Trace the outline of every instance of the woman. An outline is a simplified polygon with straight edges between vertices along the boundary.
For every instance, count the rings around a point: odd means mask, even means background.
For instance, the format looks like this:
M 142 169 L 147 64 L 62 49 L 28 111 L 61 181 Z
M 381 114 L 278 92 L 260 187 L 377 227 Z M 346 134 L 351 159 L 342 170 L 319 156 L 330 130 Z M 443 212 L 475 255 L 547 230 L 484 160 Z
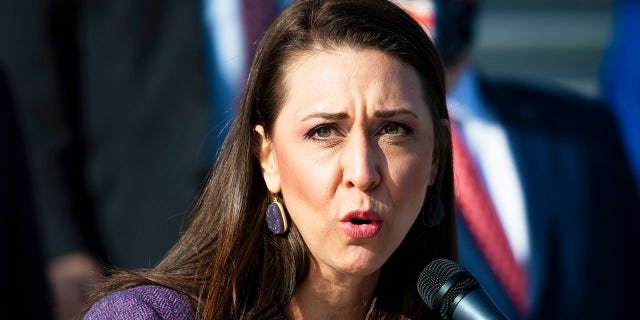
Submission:
M 416 279 L 426 264 L 438 257 L 456 259 L 450 138 L 443 71 L 437 51 L 421 27 L 401 9 L 385 0 L 302 0 L 293 2 L 270 27 L 258 48 L 239 111 L 212 172 L 191 225 L 168 255 L 152 271 L 118 272 L 107 278 L 93 299 L 95 303 L 84 319 L 118 318 L 241 319 L 306 319 L 310 317 L 329 319 L 422 319 L 436 317 L 424 304 L 416 291 Z

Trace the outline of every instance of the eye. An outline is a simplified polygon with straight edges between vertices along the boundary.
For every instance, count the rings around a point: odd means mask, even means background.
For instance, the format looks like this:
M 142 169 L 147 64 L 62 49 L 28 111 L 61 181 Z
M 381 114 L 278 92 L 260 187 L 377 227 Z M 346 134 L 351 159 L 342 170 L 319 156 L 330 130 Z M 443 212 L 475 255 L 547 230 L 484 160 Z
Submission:
M 407 135 L 412 133 L 412 131 L 408 126 L 398 123 L 394 122 L 390 122 L 383 125 L 381 134 L 398 135 Z
M 335 133 L 335 128 L 330 125 L 321 125 L 312 129 L 306 134 L 307 138 L 321 140 L 329 138 Z
M 383 129 L 384 133 L 389 134 L 398 134 L 400 131 L 400 127 L 396 124 L 390 124 L 383 127 Z
M 321 128 L 317 128 L 314 132 L 314 135 L 320 138 L 326 138 L 330 136 L 332 132 L 332 129 L 328 127 L 319 127 Z

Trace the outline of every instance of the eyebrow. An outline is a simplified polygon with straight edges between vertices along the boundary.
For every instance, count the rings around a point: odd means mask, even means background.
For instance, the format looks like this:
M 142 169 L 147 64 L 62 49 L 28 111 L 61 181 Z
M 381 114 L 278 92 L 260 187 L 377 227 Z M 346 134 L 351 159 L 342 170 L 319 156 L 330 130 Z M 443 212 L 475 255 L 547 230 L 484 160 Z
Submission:
M 336 113 L 316 112 L 318 113 L 313 113 L 306 116 L 301 120 L 304 121 L 314 118 L 318 118 L 328 120 L 340 120 L 348 118 L 348 114 L 343 112 Z
M 305 121 L 310 119 L 317 118 L 328 120 L 340 120 L 348 118 L 348 114 L 343 112 L 333 113 L 322 112 L 318 112 L 307 115 L 301 121 Z M 394 109 L 392 110 L 380 110 L 375 112 L 374 115 L 377 118 L 390 118 L 396 116 L 406 114 L 418 119 L 418 116 L 413 112 L 409 110 L 403 109 Z
M 418 116 L 413 112 L 409 110 L 405 109 L 394 109 L 392 110 L 381 110 L 377 111 L 374 113 L 375 117 L 380 118 L 389 118 L 400 115 L 404 115 L 405 114 L 414 117 L 414 118 L 418 118 Z

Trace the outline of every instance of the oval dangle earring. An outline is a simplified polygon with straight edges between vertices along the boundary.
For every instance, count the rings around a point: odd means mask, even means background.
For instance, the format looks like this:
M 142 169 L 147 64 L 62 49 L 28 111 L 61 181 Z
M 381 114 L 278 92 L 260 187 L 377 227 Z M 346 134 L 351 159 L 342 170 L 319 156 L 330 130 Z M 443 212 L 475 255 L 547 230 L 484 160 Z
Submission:
M 266 220 L 268 228 L 273 233 L 278 235 L 283 234 L 288 230 L 288 225 L 284 209 L 277 197 L 273 194 L 273 201 L 267 206 L 266 213 Z

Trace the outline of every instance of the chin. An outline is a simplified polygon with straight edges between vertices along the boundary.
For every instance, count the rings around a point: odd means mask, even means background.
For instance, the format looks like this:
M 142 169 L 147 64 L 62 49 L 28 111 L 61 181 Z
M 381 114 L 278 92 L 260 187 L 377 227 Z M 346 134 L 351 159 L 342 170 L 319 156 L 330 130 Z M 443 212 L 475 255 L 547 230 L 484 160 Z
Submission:
M 363 277 L 372 275 L 379 271 L 380 271 L 386 260 L 379 256 L 372 256 L 369 251 L 368 254 L 359 257 L 349 262 L 343 264 L 340 268 L 346 274 Z

